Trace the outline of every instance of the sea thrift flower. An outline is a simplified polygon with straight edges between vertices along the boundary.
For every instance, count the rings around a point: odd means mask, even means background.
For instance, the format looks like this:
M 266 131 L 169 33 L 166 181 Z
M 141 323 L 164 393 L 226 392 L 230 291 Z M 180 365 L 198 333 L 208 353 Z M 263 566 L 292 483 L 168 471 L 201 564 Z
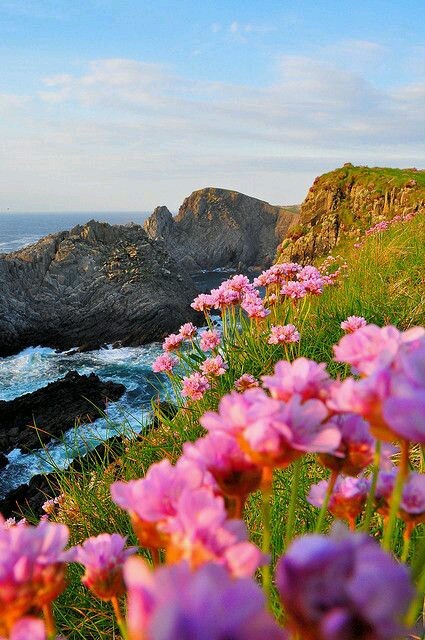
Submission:
M 300 338 L 300 335 L 295 326 L 291 324 L 286 325 L 272 326 L 270 335 L 268 340 L 268 344 L 285 344 L 298 342 Z
M 305 283 L 297 281 L 290 281 L 282 285 L 281 290 L 281 294 L 288 297 L 293 300 L 297 300 L 302 298 L 306 296 L 307 292 L 305 287 Z
M 259 382 L 252 374 L 246 373 L 239 378 L 235 381 L 234 386 L 237 391 L 242 392 L 248 389 L 257 387 L 259 386 Z
M 214 301 L 213 297 L 209 294 L 199 294 L 193 301 L 190 306 L 197 311 L 204 312 L 208 312 L 214 305 Z
M 83 565 L 85 569 L 85 573 L 82 579 L 83 584 L 99 598 L 103 600 L 110 600 L 115 597 L 119 597 L 124 594 L 125 588 L 123 577 L 123 566 L 126 559 L 137 551 L 136 547 L 125 548 L 126 539 L 118 534 L 102 534 L 96 537 L 88 538 L 83 544 L 73 548 L 70 554 L 72 560 Z
M 68 529 L 65 525 L 42 522 L 36 527 L 27 525 L 19 526 L 13 526 L 8 529 L 0 528 L 0 630 L 10 628 L 19 619 L 31 611 L 41 610 L 43 606 L 52 602 L 63 590 L 65 586 L 65 559 L 64 548 L 67 543 L 69 534 Z
M 195 373 L 188 377 L 183 377 L 182 383 L 183 387 L 181 392 L 182 396 L 194 401 L 200 400 L 208 389 L 210 388 L 210 384 L 207 378 L 196 371 Z
M 254 290 L 254 291 L 247 293 L 244 297 L 241 307 L 247 314 L 251 318 L 262 319 L 266 317 L 270 314 L 270 310 L 269 310 L 264 307 L 264 303 L 258 291 Z
M 165 339 L 162 346 L 163 346 L 164 351 L 168 352 L 176 350 L 179 348 L 184 339 L 182 335 L 173 333 L 168 336 Z
M 320 364 L 305 358 L 299 358 L 290 363 L 284 360 L 277 362 L 272 376 L 262 376 L 264 386 L 270 391 L 272 397 L 281 400 L 288 400 L 295 394 L 300 395 L 303 400 L 314 398 L 322 399 L 327 397 L 328 391 L 332 382 L 326 370 L 326 366 L 324 363 Z
M 332 420 L 338 427 L 341 433 L 341 441 L 339 446 L 334 454 L 320 454 L 319 459 L 323 465 L 331 469 L 350 476 L 356 476 L 373 461 L 375 448 L 375 441 L 370 432 L 370 428 L 367 422 L 359 416 L 354 414 L 343 414 L 339 416 L 335 416 Z
M 348 316 L 345 321 L 341 322 L 340 327 L 347 333 L 352 333 L 363 327 L 367 325 L 366 321 L 363 317 L 357 316 Z
M 42 506 L 43 512 L 44 510 L 47 515 L 53 514 L 56 509 L 58 505 L 63 504 L 64 500 L 64 495 L 62 494 L 54 498 L 47 500 Z
M 179 334 L 181 336 L 185 339 L 191 339 L 195 336 L 197 332 L 197 328 L 196 327 L 193 323 L 189 322 L 184 324 L 180 327 Z
M 119 506 L 129 512 L 133 528 L 141 545 L 153 549 L 163 548 L 167 545 L 169 538 L 166 525 L 168 521 L 176 515 L 178 499 L 184 490 L 194 491 L 205 484 L 206 480 L 204 471 L 200 466 L 188 460 L 180 459 L 174 467 L 168 460 L 164 459 L 150 467 L 145 477 L 140 479 L 127 482 L 118 481 L 111 485 L 111 493 L 113 501 Z
M 228 366 L 220 355 L 215 356 L 217 357 L 212 357 L 205 360 L 201 365 L 201 372 L 206 376 L 220 376 L 226 373 Z
M 167 372 L 167 373 L 171 372 L 174 367 L 178 364 L 178 360 L 176 357 L 172 356 L 168 353 L 164 353 L 156 358 L 152 365 L 152 370 L 156 373 Z
M 0 529 L 8 529 L 12 527 L 19 527 L 28 524 L 26 518 L 23 518 L 18 521 L 13 517 L 7 519 L 7 520 L 3 521 L 0 516 Z
M 17 621 L 13 626 L 8 637 L 1 635 L 0 640 L 47 640 L 47 635 L 43 621 L 34 617 L 24 617 Z
M 414 594 L 407 568 L 399 563 L 389 554 L 385 553 L 373 539 L 361 534 L 342 534 L 332 536 L 308 535 L 295 540 L 277 565 L 276 580 L 282 603 L 288 616 L 288 622 L 293 633 L 306 640 L 394 640 L 405 635 L 401 622 Z
M 129 640 L 205 640 L 221 640 L 227 639 L 244 640 L 285 640 L 286 636 L 267 611 L 264 596 L 259 586 L 251 579 L 232 579 L 223 567 L 210 563 L 202 566 L 193 572 L 187 563 L 161 567 L 152 573 L 144 561 L 139 558 L 129 558 L 124 569 L 125 580 L 128 590 L 128 618 Z
M 410 472 L 403 486 L 401 502 L 399 508 L 399 517 L 408 524 L 416 525 L 425 521 L 425 475 L 414 472 Z M 387 516 L 389 512 L 391 496 L 395 485 L 397 473 L 397 468 L 393 467 L 389 469 L 382 469 L 379 471 L 376 491 L 376 495 L 378 510 L 382 515 Z
M 204 351 L 214 350 L 215 348 L 219 346 L 221 337 L 219 332 L 215 330 L 208 330 L 203 332 L 200 339 L 200 348 Z
M 357 516 L 361 513 L 364 507 L 370 486 L 369 481 L 362 477 L 357 478 L 340 476 L 337 480 L 331 495 L 328 505 L 328 510 L 337 518 L 347 520 L 353 530 Z M 324 480 L 311 487 L 307 497 L 307 501 L 314 506 L 321 508 L 323 504 L 328 487 L 328 481 Z

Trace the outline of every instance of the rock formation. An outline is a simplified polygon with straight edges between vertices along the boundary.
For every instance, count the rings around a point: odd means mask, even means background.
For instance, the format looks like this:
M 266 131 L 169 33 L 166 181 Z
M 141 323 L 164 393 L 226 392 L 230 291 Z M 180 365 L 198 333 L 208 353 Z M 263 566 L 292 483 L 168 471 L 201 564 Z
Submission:
M 277 246 L 284 237 L 294 214 L 294 207 L 273 206 L 265 202 L 234 191 L 214 188 L 207 188 L 194 192 L 185 199 L 175 219 L 166 207 L 157 207 L 143 227 L 151 238 L 163 240 L 170 255 L 182 266 L 192 272 L 202 269 L 208 269 L 232 267 L 240 269 L 255 266 L 268 266 L 274 259 Z
M 10 401 L 0 401 L 0 451 L 7 454 L 13 449 L 18 448 L 24 451 L 39 449 L 41 443 L 45 443 L 55 437 L 59 437 L 77 424 L 83 424 L 94 420 L 100 417 L 100 412 L 105 409 L 108 401 L 117 401 L 125 391 L 124 385 L 111 382 L 103 382 L 93 373 L 89 375 L 80 375 L 74 371 L 70 371 L 65 377 L 50 384 L 32 393 L 26 394 Z
M 404 215 L 425 207 L 425 172 L 414 169 L 395 169 L 356 167 L 348 163 L 341 168 L 316 178 L 301 206 L 300 213 L 293 219 L 279 253 L 280 260 L 306 262 L 317 256 L 326 255 L 347 233 L 354 238 L 360 233 L 382 219 L 390 219 L 396 215 Z
M 80 346 L 96 348 L 105 343 L 118 343 L 122 345 L 138 345 L 162 338 L 185 321 L 195 319 L 189 304 L 197 293 L 192 280 L 186 272 L 182 271 L 164 249 L 163 244 L 151 239 L 139 225 L 112 225 L 91 221 L 85 225 L 45 237 L 35 244 L 16 252 L 0 256 L 0 358 L 28 346 L 41 345 L 62 349 Z

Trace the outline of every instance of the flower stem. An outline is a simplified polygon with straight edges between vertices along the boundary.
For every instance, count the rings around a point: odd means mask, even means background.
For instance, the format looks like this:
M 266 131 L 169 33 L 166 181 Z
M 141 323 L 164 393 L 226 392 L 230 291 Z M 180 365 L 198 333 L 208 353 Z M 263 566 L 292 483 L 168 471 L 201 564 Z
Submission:
M 268 467 L 264 467 L 263 471 L 262 488 L 262 505 L 263 527 L 263 531 L 262 550 L 264 554 L 269 554 L 270 550 L 271 532 L 271 510 L 270 503 L 272 488 L 272 469 Z M 262 577 L 263 587 L 267 600 L 270 601 L 271 589 L 271 571 L 270 562 L 262 567 Z
M 407 560 L 409 554 L 411 538 L 414 526 L 413 523 L 407 522 L 405 528 L 403 536 L 403 547 L 401 557 L 401 562 L 405 563 Z
M 373 471 L 372 480 L 366 503 L 364 519 L 362 526 L 362 530 L 367 533 L 369 532 L 370 524 L 372 518 L 373 508 L 379 471 L 380 462 L 381 454 L 381 441 L 377 439 L 376 444 Z
M 151 556 L 154 569 L 155 568 L 159 567 L 161 564 L 161 559 L 159 549 L 155 548 L 151 548 L 150 550 L 151 552 Z
M 404 440 L 401 442 L 401 456 L 399 464 L 399 470 L 397 475 L 396 482 L 391 498 L 389 516 L 387 525 L 385 529 L 383 541 L 383 548 L 387 551 L 391 550 L 392 539 L 396 523 L 397 515 L 402 496 L 403 485 L 408 473 L 409 453 L 409 442 Z
M 52 607 L 51 603 L 44 605 L 42 609 L 47 635 L 48 640 L 55 640 L 56 636 L 56 628 L 55 621 L 53 615 Z
M 120 630 L 123 640 L 128 640 L 128 634 L 124 618 L 123 618 L 120 607 L 117 597 L 112 597 L 111 601 L 118 626 Z
M 287 547 L 293 538 L 294 530 L 295 513 L 297 502 L 302 458 L 298 458 L 294 463 L 290 497 L 287 520 L 285 536 L 285 547 Z
M 339 474 L 339 470 L 333 469 L 329 481 L 327 490 L 324 499 L 323 503 L 320 510 L 315 529 L 315 533 L 320 533 L 322 529 L 328 505 L 337 479 Z

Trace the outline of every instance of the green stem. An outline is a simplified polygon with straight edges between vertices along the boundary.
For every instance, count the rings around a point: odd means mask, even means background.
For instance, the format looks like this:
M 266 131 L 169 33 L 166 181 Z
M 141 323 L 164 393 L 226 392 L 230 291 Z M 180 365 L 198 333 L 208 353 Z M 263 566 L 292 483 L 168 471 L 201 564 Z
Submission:
M 56 627 L 52 609 L 51 603 L 44 605 L 42 609 L 44 618 L 47 635 L 48 640 L 55 640 L 56 636 Z
M 408 473 L 409 453 L 409 442 L 405 441 L 402 441 L 401 446 L 401 455 L 398 472 L 394 489 L 391 498 L 389 515 L 383 538 L 383 548 L 387 551 L 391 550 L 392 539 L 396 523 L 399 508 L 402 496 L 403 486 Z
M 262 547 L 263 553 L 268 555 L 270 553 L 271 531 L 271 509 L 270 502 L 272 490 L 272 470 L 265 466 L 263 474 L 262 499 L 263 534 Z M 271 588 L 271 571 L 270 562 L 262 567 L 262 576 L 263 588 L 268 602 L 270 602 Z
M 298 458 L 294 463 L 293 468 L 293 474 L 292 478 L 290 500 L 289 504 L 286 528 L 285 537 L 285 547 L 287 547 L 293 538 L 294 527 L 295 517 L 295 512 L 297 503 L 299 484 L 302 462 L 302 458 Z
M 111 600 L 111 601 L 118 626 L 123 640 L 128 640 L 128 634 L 124 618 L 123 618 L 118 600 L 115 596 Z
M 409 627 L 413 626 L 417 620 L 421 612 L 421 607 L 422 609 L 424 601 L 425 583 L 425 569 L 424 569 L 416 586 L 417 588 L 417 596 L 412 602 L 407 615 L 406 622 Z
M 337 479 L 340 471 L 333 469 L 329 481 L 328 486 L 322 506 L 320 510 L 318 518 L 315 529 L 315 533 L 320 533 L 322 529 L 324 520 L 326 515 L 327 508 Z
M 372 480 L 366 503 L 364 519 L 362 527 L 362 530 L 367 533 L 369 532 L 370 524 L 372 518 L 374 501 L 375 499 L 376 489 L 379 471 L 381 454 L 381 441 L 377 439 L 376 444 L 373 471 Z
M 410 531 L 408 527 L 408 525 L 406 525 L 406 529 L 405 533 L 403 537 L 403 547 L 401 557 L 401 562 L 406 563 L 409 553 L 411 538 Z

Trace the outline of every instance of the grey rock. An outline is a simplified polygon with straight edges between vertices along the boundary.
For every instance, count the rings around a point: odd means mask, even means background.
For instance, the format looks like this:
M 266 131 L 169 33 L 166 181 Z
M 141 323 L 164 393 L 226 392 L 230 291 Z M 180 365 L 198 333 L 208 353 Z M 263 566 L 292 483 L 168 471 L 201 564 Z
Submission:
M 84 225 L 45 237 L 35 244 L 16 252 L 0 256 L 0 356 L 6 356 L 28 346 L 42 345 L 62 349 L 75 347 L 96 348 L 104 344 L 139 345 L 160 339 L 184 322 L 196 318 L 189 305 L 197 292 L 191 277 L 167 253 L 163 244 L 150 238 L 139 225 L 121 226 L 91 221 Z

